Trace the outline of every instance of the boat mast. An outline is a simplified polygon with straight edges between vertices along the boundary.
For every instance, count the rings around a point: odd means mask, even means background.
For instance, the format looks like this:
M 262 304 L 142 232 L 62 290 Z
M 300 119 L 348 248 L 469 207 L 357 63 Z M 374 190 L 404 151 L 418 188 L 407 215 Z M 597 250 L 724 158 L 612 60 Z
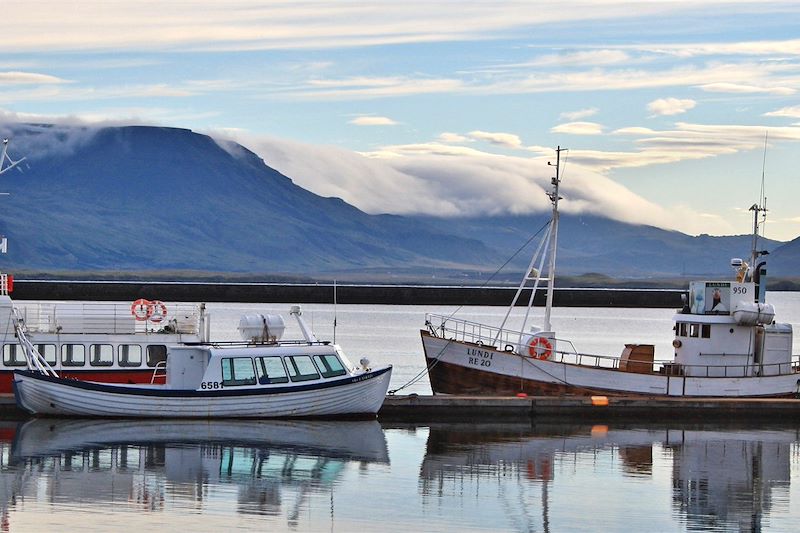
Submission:
M 764 152 L 762 167 L 762 176 L 761 187 L 758 204 L 753 204 L 749 210 L 753 212 L 753 228 L 750 270 L 751 274 L 751 280 L 757 266 L 756 263 L 762 252 L 758 250 L 759 226 L 759 217 L 761 217 L 761 223 L 765 222 L 767 213 L 765 189 L 765 174 L 766 154 L 768 138 L 768 131 L 765 135 Z
M 557 157 L 555 165 L 548 161 L 548 166 L 555 166 L 555 176 L 551 179 L 552 191 L 547 193 L 553 206 L 552 213 L 551 232 L 549 246 L 548 281 L 548 286 L 546 298 L 546 303 L 543 327 L 545 331 L 552 331 L 551 324 L 551 311 L 553 300 L 555 273 L 555 269 L 559 220 L 558 203 L 561 198 L 559 195 L 560 175 L 560 159 L 561 152 L 566 150 L 558 146 L 556 152 Z

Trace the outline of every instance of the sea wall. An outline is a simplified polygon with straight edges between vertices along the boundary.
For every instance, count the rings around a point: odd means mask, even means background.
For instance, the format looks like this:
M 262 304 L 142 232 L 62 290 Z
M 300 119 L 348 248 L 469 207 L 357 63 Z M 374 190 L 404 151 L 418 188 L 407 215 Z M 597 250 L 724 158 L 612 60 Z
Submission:
M 329 284 L 210 283 L 146 282 L 96 282 L 17 280 L 12 297 L 21 300 L 65 300 L 130 301 L 140 298 L 179 302 L 296 303 L 334 303 L 334 286 Z M 445 305 L 472 305 L 505 306 L 511 302 L 517 289 L 513 287 L 475 287 L 388 285 L 348 285 L 336 286 L 336 301 L 341 304 Z M 607 289 L 557 288 L 554 293 L 554 305 L 560 307 L 622 307 L 645 308 L 681 308 L 683 291 L 668 289 Z M 535 305 L 544 305 L 545 293 L 541 290 L 536 296 Z M 526 305 L 531 291 L 525 290 L 519 299 L 520 305 Z

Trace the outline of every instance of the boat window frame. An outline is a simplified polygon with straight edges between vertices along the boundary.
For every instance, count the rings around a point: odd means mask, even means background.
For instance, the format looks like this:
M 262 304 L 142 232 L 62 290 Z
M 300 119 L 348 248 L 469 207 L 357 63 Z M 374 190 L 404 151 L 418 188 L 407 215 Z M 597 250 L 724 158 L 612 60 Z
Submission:
M 145 350 L 145 360 L 148 367 L 153 368 L 157 367 L 161 362 L 165 363 L 167 359 L 167 346 L 163 344 L 147 344 Z M 159 353 L 154 355 L 150 353 L 155 351 L 158 347 L 158 349 L 163 349 L 163 353 Z
M 61 367 L 82 367 L 86 366 L 86 348 L 84 344 L 76 343 L 63 343 L 60 350 L 61 360 Z M 81 359 L 79 363 L 74 354 L 69 354 L 69 357 L 67 357 L 70 347 L 81 347 Z
M 39 354 L 43 356 L 45 360 L 49 365 L 54 366 L 58 364 L 58 354 L 57 345 L 52 343 L 34 343 L 34 346 L 39 353 Z M 51 350 L 46 349 L 51 347 Z
M 289 377 L 292 382 L 300 382 L 316 380 L 321 378 L 319 371 L 310 355 L 288 355 L 283 357 L 288 371 Z M 311 366 L 315 370 L 315 374 L 302 374 L 297 365 L 297 361 L 303 358 L 307 359 Z M 293 369 L 297 373 L 293 376 Z
M 256 369 L 257 380 L 260 385 L 275 384 L 282 384 L 289 383 L 289 375 L 282 357 L 277 355 L 275 356 L 257 356 L 254 361 Z M 283 376 L 274 376 L 269 374 L 268 370 L 274 370 L 272 369 L 267 369 L 264 360 L 267 359 L 276 359 L 283 373 Z
M 118 344 L 117 351 L 117 360 L 118 366 L 126 368 L 137 368 L 142 366 L 144 362 L 144 358 L 142 346 L 140 344 L 126 343 Z M 131 350 L 129 349 L 124 361 L 123 358 L 123 347 L 134 348 L 138 348 L 138 363 L 132 364 L 130 354 Z
M 89 345 L 89 362 L 90 366 L 99 367 L 108 367 L 114 365 L 114 348 L 112 344 L 104 343 L 98 343 Z M 107 361 L 102 359 L 102 352 L 98 357 L 95 351 L 95 347 L 109 347 L 110 353 L 106 354 L 111 356 Z
M 255 385 L 257 383 L 256 374 L 253 358 L 249 356 L 233 356 L 229 357 L 222 357 L 220 361 L 221 363 L 221 381 L 223 387 L 231 387 Z M 236 374 L 236 367 L 235 360 L 245 360 L 249 361 L 249 368 L 253 377 L 241 379 L 237 379 Z M 230 377 L 226 380 L 226 363 L 229 362 Z
M 20 367 L 27 366 L 27 358 L 25 354 L 23 346 L 17 343 L 9 343 L 3 345 L 2 351 L 3 353 L 3 365 L 6 367 Z M 13 363 L 9 358 L 13 349 Z M 16 359 L 21 356 L 21 360 Z
M 326 354 L 314 355 L 312 359 L 320 373 L 325 378 L 338 377 L 347 374 L 347 370 L 341 360 L 336 353 Z M 337 369 L 333 368 L 327 358 L 333 358 L 340 367 Z

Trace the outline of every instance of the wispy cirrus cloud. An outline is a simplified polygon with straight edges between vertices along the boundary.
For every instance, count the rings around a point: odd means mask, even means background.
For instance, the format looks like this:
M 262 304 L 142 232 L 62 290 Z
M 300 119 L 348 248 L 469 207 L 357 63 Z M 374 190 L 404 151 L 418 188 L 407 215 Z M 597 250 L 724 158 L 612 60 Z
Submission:
M 30 72 L 18 71 L 10 71 L 6 72 L 0 72 L 0 85 L 48 85 L 68 83 L 68 81 L 58 77 L 50 75 Z
M 800 105 L 796 106 L 784 107 L 780 109 L 773 111 L 764 113 L 764 116 L 777 117 L 800 118 Z
M 696 101 L 691 99 L 661 98 L 648 103 L 647 108 L 651 115 L 656 116 L 667 116 L 685 113 L 689 110 L 693 109 L 696 105 Z
M 760 94 L 758 93 L 777 95 L 793 95 L 797 90 L 791 87 L 785 86 L 759 86 L 740 83 L 717 82 L 698 85 L 699 88 L 708 92 L 712 92 L 738 94 Z
M 595 115 L 599 110 L 593 107 L 575 111 L 567 112 L 563 112 L 559 115 L 559 119 L 565 119 L 571 121 L 577 121 L 581 119 L 590 117 Z
M 522 146 L 522 142 L 519 136 L 515 134 L 498 132 L 487 132 L 475 130 L 477 131 L 472 131 L 467 134 L 469 138 L 476 140 L 488 142 L 492 144 L 508 148 L 519 148 Z
M 360 126 L 391 126 L 399 124 L 394 120 L 390 118 L 381 116 L 372 116 L 367 115 L 363 116 L 358 116 L 347 122 L 350 124 Z
M 556 133 L 560 133 L 576 135 L 600 135 L 603 131 L 603 126 L 600 124 L 592 122 L 586 122 L 578 121 L 576 122 L 564 123 L 551 128 L 551 132 Z

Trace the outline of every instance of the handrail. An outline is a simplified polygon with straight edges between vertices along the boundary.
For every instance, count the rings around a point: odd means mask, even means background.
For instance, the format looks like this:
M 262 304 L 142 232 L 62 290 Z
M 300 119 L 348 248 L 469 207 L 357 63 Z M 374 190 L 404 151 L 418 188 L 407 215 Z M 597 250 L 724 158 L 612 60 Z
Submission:
M 155 366 L 153 371 L 153 375 L 151 377 L 150 384 L 154 384 L 156 377 L 166 377 L 166 360 L 162 361 L 159 361 Z M 163 368 L 163 374 L 159 374 L 158 371 Z
M 786 375 L 800 372 L 800 357 L 794 355 L 791 360 L 777 363 L 747 363 L 732 365 L 693 365 L 677 363 L 673 360 L 628 361 L 628 364 L 633 364 L 641 368 L 650 365 L 651 372 L 658 373 L 662 369 L 680 368 L 681 376 L 690 377 L 738 377 L 758 375 Z M 433 314 L 426 314 L 426 324 L 430 332 L 443 338 L 452 335 L 452 339 L 478 344 L 524 357 L 528 357 L 518 353 L 518 342 L 506 340 L 498 344 L 492 343 L 493 338 L 504 339 L 519 338 L 520 332 L 500 329 L 475 322 Z M 548 361 L 598 368 L 618 369 L 622 360 L 617 356 L 601 355 L 578 352 L 570 340 L 556 338 L 556 346 L 565 343 L 571 345 L 572 351 L 554 349 Z M 750 354 L 724 354 L 733 357 L 742 357 Z M 768 372 L 777 369 L 776 373 Z

